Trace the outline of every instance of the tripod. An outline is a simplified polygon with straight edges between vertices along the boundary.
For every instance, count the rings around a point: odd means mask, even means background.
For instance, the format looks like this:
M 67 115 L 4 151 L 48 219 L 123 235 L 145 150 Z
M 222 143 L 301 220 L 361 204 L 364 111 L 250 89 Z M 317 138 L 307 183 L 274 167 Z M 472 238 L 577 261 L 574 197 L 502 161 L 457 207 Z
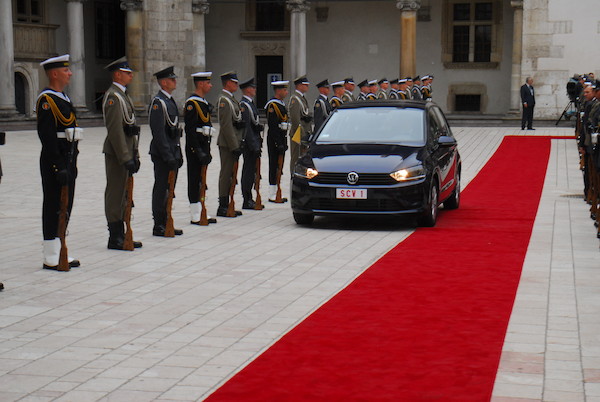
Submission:
M 564 109 L 562 113 L 559 117 L 555 124 L 557 126 L 562 118 L 563 118 L 563 115 L 567 121 L 575 114 L 576 114 L 576 104 L 574 100 L 570 100 L 566 107 Z

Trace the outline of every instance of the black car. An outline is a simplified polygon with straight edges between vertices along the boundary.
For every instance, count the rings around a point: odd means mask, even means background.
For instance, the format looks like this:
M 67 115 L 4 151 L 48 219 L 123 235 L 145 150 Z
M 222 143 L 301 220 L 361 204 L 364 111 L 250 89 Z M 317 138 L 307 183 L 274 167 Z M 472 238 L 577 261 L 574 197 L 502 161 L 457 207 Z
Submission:
M 311 224 L 315 215 L 365 214 L 370 215 L 416 215 L 421 226 L 435 226 L 439 205 L 443 203 L 445 209 L 458 209 L 460 198 L 461 159 L 457 149 L 457 143 L 441 109 L 433 102 L 399 101 L 373 101 L 344 104 L 334 111 L 325 123 L 310 141 L 307 151 L 297 162 L 291 184 L 291 204 L 295 221 L 299 224 Z

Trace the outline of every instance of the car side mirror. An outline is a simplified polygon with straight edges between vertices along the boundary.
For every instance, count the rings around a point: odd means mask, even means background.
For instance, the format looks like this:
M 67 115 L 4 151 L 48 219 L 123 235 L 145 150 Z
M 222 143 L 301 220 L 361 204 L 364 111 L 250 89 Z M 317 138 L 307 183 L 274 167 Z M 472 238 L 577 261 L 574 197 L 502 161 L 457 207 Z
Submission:
M 438 145 L 445 147 L 447 147 L 456 146 L 457 144 L 456 139 L 452 137 L 444 135 L 443 135 L 438 138 Z

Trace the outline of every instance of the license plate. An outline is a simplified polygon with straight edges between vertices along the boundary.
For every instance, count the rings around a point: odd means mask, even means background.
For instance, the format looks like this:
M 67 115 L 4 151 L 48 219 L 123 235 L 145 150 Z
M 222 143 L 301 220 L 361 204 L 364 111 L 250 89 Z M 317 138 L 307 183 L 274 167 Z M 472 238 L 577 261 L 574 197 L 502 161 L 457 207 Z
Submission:
M 355 189 L 337 188 L 336 191 L 336 198 L 339 199 L 367 199 L 367 189 Z

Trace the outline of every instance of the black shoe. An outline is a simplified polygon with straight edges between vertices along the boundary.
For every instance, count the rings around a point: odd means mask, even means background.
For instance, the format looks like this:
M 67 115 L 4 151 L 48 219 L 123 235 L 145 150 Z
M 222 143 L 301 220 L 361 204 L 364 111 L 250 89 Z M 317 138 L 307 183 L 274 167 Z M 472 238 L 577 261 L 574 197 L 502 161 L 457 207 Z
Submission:
M 59 268 L 58 270 L 58 265 L 56 266 L 51 266 L 44 264 L 43 265 L 43 269 L 52 270 L 53 270 L 61 272 L 66 272 L 66 270 L 64 271 L 59 271 Z
M 252 198 L 247 200 L 244 200 L 242 207 L 242 209 L 249 209 L 254 210 L 256 205 L 254 200 L 253 202 Z
M 79 265 L 81 265 L 79 260 L 78 260 L 75 259 L 70 262 L 69 263 L 69 267 L 72 268 L 76 268 L 81 266 Z
M 163 227 L 155 227 L 153 230 L 153 236 L 165 237 L 165 228 Z M 174 235 L 178 236 L 183 234 L 183 230 L 179 229 L 174 229 Z M 134 246 L 135 248 L 135 243 Z
M 279 202 L 274 199 L 268 199 L 269 202 L 276 203 L 284 203 L 288 201 L 288 199 L 284 197 L 282 197 L 280 202 Z
M 217 216 L 226 217 L 227 213 L 227 208 L 225 208 L 219 207 L 216 214 Z
M 535 130 L 535 128 L 529 128 L 526 130 Z
M 142 242 L 137 241 L 133 241 L 133 244 L 134 248 L 141 248 L 143 246 Z
M 0 290 L 1 292 L 4 288 L 4 284 L 2 283 L 0 283 Z
M 179 236 L 183 234 L 183 230 L 181 229 L 174 229 L 174 234 L 177 236 Z
M 214 218 L 210 217 L 212 218 L 207 218 L 208 225 L 209 224 L 214 223 L 218 223 L 217 222 L 216 218 Z M 200 221 L 190 221 L 190 224 L 199 225 L 200 225 Z

